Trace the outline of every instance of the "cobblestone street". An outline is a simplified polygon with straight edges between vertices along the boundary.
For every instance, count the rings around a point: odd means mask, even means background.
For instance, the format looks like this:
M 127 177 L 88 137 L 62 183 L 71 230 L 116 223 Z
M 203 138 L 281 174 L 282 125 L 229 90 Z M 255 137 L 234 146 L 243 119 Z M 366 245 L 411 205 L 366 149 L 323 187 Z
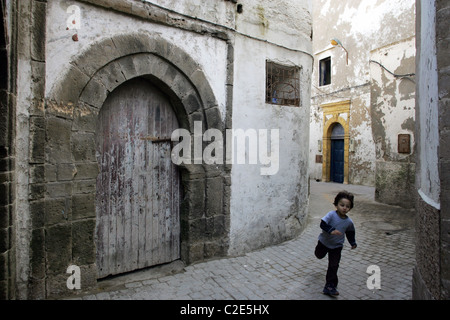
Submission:
M 310 211 L 307 226 L 300 236 L 288 242 L 249 253 L 243 256 L 220 259 L 183 267 L 180 261 L 164 267 L 141 271 L 100 282 L 97 292 L 88 292 L 73 299 L 95 300 L 271 300 L 411 300 L 412 272 L 415 261 L 414 244 L 414 211 L 376 203 L 374 199 L 374 188 L 370 187 L 316 182 L 311 180 Z M 333 298 L 322 294 L 327 266 L 327 258 L 319 261 L 313 254 L 320 230 L 319 225 L 320 219 L 328 212 L 334 209 L 332 203 L 337 192 L 343 189 L 355 193 L 355 206 L 349 215 L 355 223 L 358 248 L 351 250 L 347 240 L 342 255 L 339 271 L 339 296 Z M 368 290 L 367 281 L 371 274 L 367 273 L 368 266 L 377 265 L 381 271 L 381 289 Z

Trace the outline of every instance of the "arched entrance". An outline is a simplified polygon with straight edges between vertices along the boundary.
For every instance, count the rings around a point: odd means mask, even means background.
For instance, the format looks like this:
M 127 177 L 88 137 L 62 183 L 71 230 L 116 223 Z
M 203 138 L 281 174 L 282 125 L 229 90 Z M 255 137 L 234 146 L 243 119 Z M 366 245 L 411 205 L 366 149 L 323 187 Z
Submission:
M 94 43 L 72 61 L 67 73 L 53 87 L 46 102 L 48 110 L 54 110 L 55 114 L 61 110 L 72 110 L 68 122 L 67 135 L 71 142 L 69 156 L 65 148 L 52 149 L 52 164 L 74 167 L 72 178 L 64 182 L 68 187 L 74 185 L 74 189 L 60 190 L 60 196 L 74 202 L 75 213 L 67 217 L 64 223 L 57 226 L 71 231 L 66 238 L 66 259 L 62 263 L 60 255 L 46 259 L 50 263 L 57 263 L 65 267 L 71 263 L 82 268 L 84 287 L 96 286 L 96 279 L 111 273 L 99 272 L 96 256 L 98 242 L 96 240 L 97 217 L 96 212 L 97 179 L 101 169 L 96 156 L 100 154 L 96 143 L 99 121 L 104 118 L 106 127 L 107 110 L 116 107 L 108 100 L 122 99 L 115 97 L 123 85 L 140 82 L 137 86 L 149 86 L 147 79 L 154 88 L 135 91 L 144 96 L 150 91 L 162 99 L 160 105 L 171 106 L 178 122 L 176 126 L 187 130 L 193 134 L 195 122 L 201 122 L 204 131 L 213 128 L 221 130 L 225 136 L 225 123 L 213 91 L 200 65 L 181 49 L 157 34 L 142 33 L 119 35 Z M 229 186 L 225 184 L 229 179 L 229 168 L 224 165 L 210 165 L 203 164 L 183 164 L 179 166 L 182 194 L 179 205 L 179 258 L 187 264 L 227 254 L 229 243 Z M 127 128 L 134 127 L 134 121 L 140 122 L 145 116 L 119 114 L 112 122 L 120 120 L 128 124 Z M 149 172 L 142 166 L 131 166 L 138 178 L 147 179 L 154 171 Z M 109 151 L 131 148 L 127 130 L 127 140 L 109 146 Z M 148 146 L 157 134 L 145 136 L 147 128 L 142 132 L 143 142 Z M 58 144 L 58 136 L 48 135 L 46 143 L 51 146 Z M 116 182 L 119 189 L 127 180 L 137 180 L 133 178 L 122 179 L 126 176 L 124 170 L 121 179 Z M 153 145 L 161 149 L 164 159 L 167 149 L 162 141 Z M 138 256 L 151 251 L 146 247 L 138 246 Z M 110 201 L 115 201 L 121 192 L 110 192 Z M 132 95 L 126 99 L 134 100 L 131 90 L 117 95 Z M 140 259 L 130 259 L 139 270 Z M 129 206 L 131 201 L 125 197 L 120 201 Z M 143 258 L 143 265 L 157 263 Z M 150 111 L 139 106 L 140 114 Z M 134 156 L 144 153 L 140 146 Z M 161 186 L 168 180 L 160 178 L 158 182 Z M 166 138 L 165 131 L 160 131 L 160 138 Z M 125 225 L 137 220 L 125 219 Z M 47 277 L 47 283 L 51 284 L 53 280 Z M 134 106 L 125 110 L 137 110 Z M 123 128 L 117 123 L 117 131 Z M 54 253 L 49 249 L 47 256 Z M 128 253 L 128 245 L 123 252 Z M 137 197 L 147 196 L 138 193 Z M 159 110 L 161 118 L 163 108 Z M 117 240 L 116 245 L 123 243 Z M 124 153 L 122 160 L 127 158 Z
M 345 131 L 342 125 L 337 122 L 333 127 L 331 135 L 331 145 L 330 176 L 330 181 L 340 183 L 344 183 L 344 157 L 345 145 L 344 141 Z
M 322 180 L 328 182 L 332 181 L 333 182 L 348 184 L 349 180 L 349 147 L 350 137 L 349 133 L 350 111 L 350 101 L 344 101 L 340 102 L 322 105 L 324 121 L 323 128 L 323 153 L 322 176 Z
M 97 178 L 96 202 L 97 225 L 96 229 L 98 278 L 174 261 L 180 258 L 180 178 L 178 168 L 172 163 L 170 155 L 171 149 L 170 137 L 173 131 L 178 128 L 178 122 L 169 99 L 149 81 L 143 78 L 137 78 L 123 83 L 109 95 L 99 113 L 97 124 L 96 141 L 100 173 Z

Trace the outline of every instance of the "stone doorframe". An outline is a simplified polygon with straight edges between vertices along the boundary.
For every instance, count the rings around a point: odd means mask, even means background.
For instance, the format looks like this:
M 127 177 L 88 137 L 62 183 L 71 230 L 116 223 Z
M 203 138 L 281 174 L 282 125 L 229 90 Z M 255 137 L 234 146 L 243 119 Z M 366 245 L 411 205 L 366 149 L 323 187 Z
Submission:
M 46 200 L 62 199 L 62 206 L 69 204 L 71 211 L 64 221 L 59 222 L 57 227 L 47 226 L 46 241 L 59 240 L 58 250 L 55 245 L 47 248 L 46 264 L 49 294 L 56 293 L 60 294 L 67 278 L 66 269 L 71 263 L 81 267 L 83 288 L 96 286 L 95 243 L 94 235 L 96 222 L 95 201 L 96 180 L 98 172 L 95 145 L 95 129 L 98 113 L 109 93 L 121 84 L 136 77 L 144 77 L 149 80 L 168 96 L 173 106 L 181 128 L 194 132 L 194 121 L 202 121 L 203 129 L 216 128 L 225 133 L 225 121 L 222 117 L 215 96 L 199 64 L 181 49 L 156 34 L 141 34 L 115 35 L 95 43 L 70 63 L 68 73 L 53 88 L 46 102 L 46 170 L 56 170 L 56 182 L 47 183 Z M 186 264 L 227 254 L 229 241 L 230 165 L 193 165 L 180 166 L 183 193 L 180 210 L 181 230 L 181 258 Z M 49 128 L 53 123 L 64 132 L 54 135 L 48 133 L 56 129 Z M 61 145 L 61 136 L 67 136 L 70 146 Z M 60 173 L 64 172 L 64 181 L 60 181 Z M 59 190 L 53 194 L 53 183 Z M 67 252 L 59 251 L 62 246 Z
M 343 127 L 345 131 L 344 140 L 344 184 L 349 184 L 349 148 L 350 138 L 349 133 L 350 111 L 350 101 L 341 101 L 343 102 L 332 103 L 321 105 L 323 112 L 323 153 L 322 176 L 322 181 L 328 182 L 330 181 L 331 157 L 331 136 L 333 128 L 336 123 L 340 123 Z

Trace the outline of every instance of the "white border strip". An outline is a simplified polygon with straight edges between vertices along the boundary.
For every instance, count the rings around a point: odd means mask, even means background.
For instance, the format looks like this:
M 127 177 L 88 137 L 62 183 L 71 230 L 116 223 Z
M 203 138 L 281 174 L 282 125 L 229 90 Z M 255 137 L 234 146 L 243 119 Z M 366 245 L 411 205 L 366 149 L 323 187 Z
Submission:
M 432 199 L 428 196 L 420 189 L 419 188 L 418 192 L 424 202 L 425 202 L 431 206 L 432 206 L 438 210 L 440 210 L 440 203 L 437 202 Z

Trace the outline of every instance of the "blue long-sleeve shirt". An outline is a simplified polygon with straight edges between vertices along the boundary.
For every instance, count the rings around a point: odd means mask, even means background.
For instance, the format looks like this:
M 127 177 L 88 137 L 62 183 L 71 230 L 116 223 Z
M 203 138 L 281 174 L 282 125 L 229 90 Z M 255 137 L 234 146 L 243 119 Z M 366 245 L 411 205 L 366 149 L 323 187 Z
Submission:
M 353 222 L 349 216 L 344 218 L 340 217 L 336 211 L 330 211 L 326 216 L 322 218 L 320 226 L 323 232 L 319 236 L 319 241 L 327 247 L 331 249 L 342 247 L 345 241 L 346 236 L 348 241 L 352 246 L 356 246 L 355 234 L 356 234 Z M 331 235 L 331 232 L 335 230 L 341 231 L 342 235 Z

